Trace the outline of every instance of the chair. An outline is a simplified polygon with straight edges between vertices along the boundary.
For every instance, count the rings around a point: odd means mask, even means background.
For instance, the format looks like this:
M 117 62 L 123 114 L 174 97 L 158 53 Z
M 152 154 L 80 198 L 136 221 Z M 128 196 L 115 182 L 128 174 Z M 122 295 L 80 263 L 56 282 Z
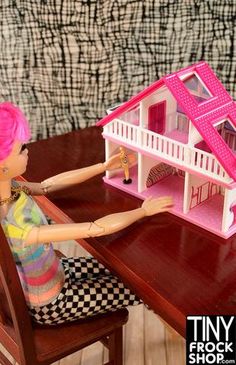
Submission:
M 122 365 L 122 330 L 123 326 L 128 320 L 128 313 L 127 309 L 122 309 L 104 314 L 99 315 L 91 318 L 57 326 L 43 326 L 33 323 L 29 314 L 12 254 L 0 224 L 0 342 L 4 347 L 20 365 L 48 365 L 97 341 L 101 341 L 109 350 L 109 362 L 105 365 Z M 63 213 L 44 197 L 40 197 L 38 200 L 42 208 L 46 206 L 47 213 L 52 213 L 52 218 L 60 222 L 64 222 L 68 219 Z M 12 365 L 4 354 L 0 352 L 0 364 L 3 365 Z

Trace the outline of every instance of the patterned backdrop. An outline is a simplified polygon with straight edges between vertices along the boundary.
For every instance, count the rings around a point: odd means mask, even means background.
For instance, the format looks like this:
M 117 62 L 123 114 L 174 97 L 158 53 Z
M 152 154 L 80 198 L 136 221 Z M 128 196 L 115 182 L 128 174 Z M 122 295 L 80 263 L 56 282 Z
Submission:
M 203 59 L 209 63 L 232 95 L 236 96 L 235 76 L 236 62 L 234 49 L 236 40 L 236 0 L 231 0 L 95 0 L 0 0 L 0 100 L 10 100 L 21 106 L 30 120 L 34 140 L 92 125 L 105 114 L 105 110 L 113 104 L 126 100 L 152 82 L 165 74 L 187 65 Z

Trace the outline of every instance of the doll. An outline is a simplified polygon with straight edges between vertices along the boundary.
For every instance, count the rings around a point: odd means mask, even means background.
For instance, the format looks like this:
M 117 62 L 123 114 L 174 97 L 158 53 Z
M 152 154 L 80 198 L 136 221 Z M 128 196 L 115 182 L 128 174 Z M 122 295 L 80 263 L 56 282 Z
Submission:
M 54 325 L 83 318 L 130 305 L 140 304 L 140 300 L 116 277 L 109 272 L 105 267 L 92 257 L 82 257 L 58 258 L 53 249 L 51 242 L 55 242 L 110 234 L 128 226 L 140 218 L 167 211 L 173 202 L 169 196 L 156 199 L 146 199 L 140 208 L 125 212 L 108 215 L 93 222 L 48 225 L 46 218 L 31 196 L 45 194 L 73 184 L 77 184 L 105 171 L 120 168 L 121 163 L 119 154 L 111 157 L 108 161 L 84 168 L 63 173 L 52 177 L 40 183 L 24 182 L 16 182 L 14 178 L 26 172 L 28 157 L 28 151 L 25 144 L 30 138 L 30 132 L 28 122 L 20 109 L 8 102 L 0 103 L 0 211 L 1 223 L 13 254 L 19 276 L 30 313 L 35 321 L 42 324 Z

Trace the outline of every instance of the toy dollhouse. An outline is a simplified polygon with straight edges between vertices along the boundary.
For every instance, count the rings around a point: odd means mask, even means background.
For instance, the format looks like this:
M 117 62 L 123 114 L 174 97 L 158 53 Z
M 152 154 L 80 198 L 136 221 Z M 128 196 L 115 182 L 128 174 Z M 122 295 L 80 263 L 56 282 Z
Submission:
M 105 139 L 106 159 L 119 151 L 120 146 L 124 147 L 127 153 L 136 153 L 138 162 L 130 168 L 131 184 L 123 184 L 123 172 L 108 172 L 104 179 L 107 183 L 143 199 L 150 195 L 156 197 L 166 195 L 172 195 L 175 204 L 171 212 L 220 236 L 227 238 L 236 232 L 236 104 L 206 62 L 201 62 L 166 76 L 157 81 L 129 100 L 112 111 L 96 125 L 103 126 L 103 135 Z

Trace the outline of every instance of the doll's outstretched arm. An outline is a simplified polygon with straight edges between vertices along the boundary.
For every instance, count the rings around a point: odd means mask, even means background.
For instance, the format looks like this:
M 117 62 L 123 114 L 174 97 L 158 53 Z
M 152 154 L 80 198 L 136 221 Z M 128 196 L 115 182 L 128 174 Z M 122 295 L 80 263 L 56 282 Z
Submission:
M 55 242 L 81 238 L 96 237 L 114 233 L 130 225 L 141 218 L 169 210 L 173 203 L 172 198 L 170 197 L 161 197 L 163 198 L 152 199 L 152 198 L 145 200 L 141 207 L 133 210 L 120 213 L 115 213 L 104 217 L 93 222 L 66 224 L 44 225 L 32 228 L 25 241 L 25 246 L 36 243 L 44 243 L 53 241 Z
M 73 170 L 56 175 L 45 180 L 40 183 L 24 181 L 18 181 L 19 185 L 28 187 L 32 195 L 44 195 L 50 192 L 54 191 L 74 185 L 80 183 L 87 180 L 92 177 L 104 172 L 106 169 L 106 163 L 101 163 L 84 168 Z
M 44 195 L 50 192 L 54 191 L 71 186 L 77 184 L 81 183 L 99 174 L 103 173 L 107 170 L 112 170 L 117 169 L 121 167 L 120 154 L 116 154 L 106 161 L 107 162 L 97 164 L 83 168 L 64 172 L 49 178 L 41 182 L 42 183 L 23 181 L 18 181 L 19 185 L 25 186 L 30 189 L 32 195 Z M 135 163 L 136 159 L 134 155 L 128 155 L 129 162 L 131 165 Z
M 120 168 L 121 166 L 120 158 L 120 154 L 116 154 L 106 161 L 107 162 L 97 164 L 83 168 L 65 172 L 54 176 L 47 179 L 41 182 L 41 188 L 44 193 L 50 192 L 71 186 L 77 184 L 81 183 L 97 175 L 103 173 L 107 170 L 111 170 Z M 134 159 L 133 155 L 129 155 L 130 162 L 134 162 L 135 157 Z
M 130 225 L 139 219 L 148 216 L 154 215 L 163 212 L 168 211 L 173 204 L 173 201 L 171 197 L 165 196 L 166 197 L 157 198 L 153 199 L 152 197 L 146 199 L 143 203 L 141 207 L 130 211 L 119 213 L 112 214 L 99 219 L 94 222 L 97 226 L 103 228 L 103 233 L 96 236 L 107 235 L 118 231 Z
M 106 169 L 106 163 L 99 163 L 97 164 L 83 168 L 69 171 L 56 175 L 45 180 L 40 183 L 37 183 L 25 181 L 18 181 L 19 185 L 25 186 L 30 189 L 32 195 L 44 195 L 50 192 L 54 191 L 71 186 L 77 184 L 81 183 L 99 174 L 104 172 Z
M 104 163 L 99 163 L 97 164 L 83 168 L 64 172 L 49 178 L 41 182 L 42 190 L 43 188 L 44 193 L 50 192 L 68 187 L 72 185 L 78 184 L 83 182 L 99 174 L 104 172 L 106 168 Z

